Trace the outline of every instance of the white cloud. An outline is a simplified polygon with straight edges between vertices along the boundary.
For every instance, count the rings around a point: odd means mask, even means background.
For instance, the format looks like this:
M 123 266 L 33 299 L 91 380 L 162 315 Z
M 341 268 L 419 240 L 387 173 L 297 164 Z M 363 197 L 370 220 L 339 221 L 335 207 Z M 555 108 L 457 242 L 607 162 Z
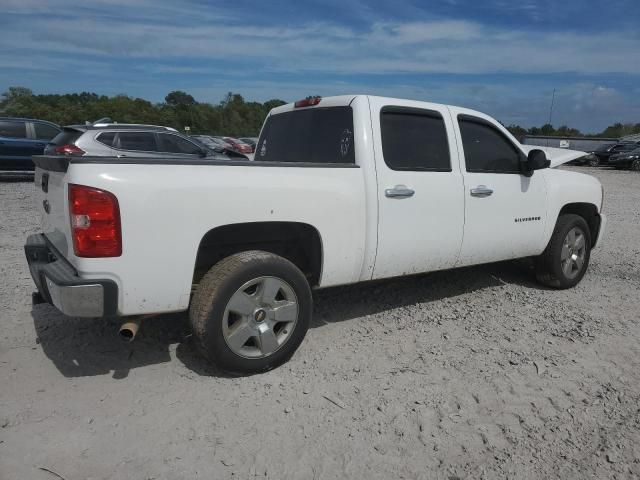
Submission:
M 611 32 L 591 31 L 580 33 L 559 31 L 548 33 L 489 27 L 474 22 L 451 20 L 416 22 L 375 23 L 363 31 L 332 24 L 309 22 L 293 26 L 271 26 L 239 25 L 223 23 L 169 24 L 132 17 L 110 18 L 79 16 L 70 13 L 71 18 L 41 17 L 12 22 L 0 34 L 0 53 L 23 49 L 43 53 L 107 57 L 113 62 L 129 57 L 156 61 L 193 59 L 220 61 L 241 57 L 247 60 L 247 70 L 256 71 L 349 73 L 454 73 L 467 74 L 490 73 L 619 73 L 640 74 L 640 62 L 629 61 L 637 57 L 640 44 L 637 33 L 620 31 Z M 166 8 L 171 13 L 171 7 L 162 4 L 155 13 Z M 141 5 L 147 0 L 136 0 Z
M 426 21 L 379 21 L 362 5 L 363 18 L 373 18 L 365 28 L 303 19 L 268 26 L 251 24 L 219 8 L 203 8 L 193 1 L 174 3 L 169 0 L 96 0 L 82 3 L 75 0 L 5 0 L 2 8 L 6 19 L 0 32 L 0 84 L 28 86 L 29 79 L 37 78 L 44 83 L 48 77 L 54 85 L 112 93 L 122 91 L 159 100 L 166 94 L 167 75 L 171 75 L 173 88 L 187 89 L 199 99 L 216 102 L 229 90 L 238 91 L 250 99 L 282 98 L 290 100 L 310 94 L 370 93 L 465 105 L 490 113 L 504 122 L 541 125 L 547 120 L 551 91 L 549 80 L 542 81 L 539 74 L 560 74 L 553 124 L 563 123 L 594 131 L 605 127 L 609 119 L 638 122 L 640 89 L 629 87 L 622 93 L 603 82 L 612 72 L 638 79 L 640 38 L 636 31 L 564 31 L 530 30 L 491 26 L 465 20 L 445 19 Z M 490 0 L 490 8 L 535 19 L 541 12 L 533 1 Z M 481 83 L 473 78 L 486 73 L 501 79 L 501 74 L 515 74 L 517 80 Z M 437 82 L 431 74 L 458 74 L 462 80 L 450 84 Z M 421 85 L 397 80 L 408 73 L 425 81 Z M 350 78 L 350 82 L 316 80 L 321 73 L 323 78 Z M 570 79 L 598 77 L 598 81 L 580 83 Z M 377 80 L 368 82 L 362 74 L 375 75 Z

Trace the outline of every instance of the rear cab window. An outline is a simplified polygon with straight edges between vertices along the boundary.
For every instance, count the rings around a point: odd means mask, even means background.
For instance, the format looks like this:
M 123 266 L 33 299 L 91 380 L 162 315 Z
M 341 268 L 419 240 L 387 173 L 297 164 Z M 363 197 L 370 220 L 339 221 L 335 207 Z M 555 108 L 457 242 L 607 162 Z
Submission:
M 272 115 L 268 117 L 256 147 L 255 161 L 292 162 L 316 163 L 325 164 L 355 164 L 355 156 L 353 134 L 353 112 L 350 106 L 340 106 L 339 107 L 311 108 L 286 112 Z

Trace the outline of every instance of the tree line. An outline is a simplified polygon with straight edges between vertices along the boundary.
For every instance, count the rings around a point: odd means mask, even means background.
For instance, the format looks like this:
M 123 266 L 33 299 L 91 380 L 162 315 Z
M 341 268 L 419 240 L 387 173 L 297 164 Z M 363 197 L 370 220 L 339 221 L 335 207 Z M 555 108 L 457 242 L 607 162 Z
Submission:
M 581 137 L 585 136 L 590 137 L 617 138 L 634 134 L 640 134 L 640 123 L 629 123 L 625 124 L 618 122 L 606 127 L 601 133 L 583 133 L 579 130 L 565 125 L 556 128 L 551 124 L 547 123 L 541 127 L 532 127 L 527 129 L 518 125 L 512 124 L 505 127 L 517 138 L 520 139 L 525 135 L 546 136 L 575 137 Z
M 0 114 L 6 116 L 33 118 L 51 121 L 59 125 L 82 124 L 86 121 L 92 122 L 101 118 L 108 117 L 119 123 L 137 123 L 170 126 L 182 132 L 188 125 L 192 134 L 208 134 L 234 136 L 257 136 L 266 116 L 271 109 L 287 103 L 277 98 L 263 103 L 255 102 L 246 102 L 240 94 L 229 92 L 218 105 L 198 102 L 190 94 L 180 91 L 171 91 L 162 103 L 153 103 L 146 100 L 125 95 L 106 96 L 88 92 L 68 94 L 35 94 L 25 87 L 10 87 L 0 98 Z
M 285 104 L 284 100 L 274 99 L 263 103 L 255 102 L 246 102 L 240 94 L 229 92 L 219 104 L 197 102 L 192 95 L 182 91 L 173 91 L 167 94 L 163 103 L 153 103 L 146 100 L 125 95 L 106 96 L 88 92 L 68 94 L 42 94 L 34 95 L 30 89 L 22 87 L 9 87 L 0 98 L 0 115 L 42 119 L 62 125 L 77 124 L 108 117 L 120 123 L 139 123 L 169 126 L 181 131 L 188 125 L 192 134 L 207 134 L 236 136 L 257 136 L 267 114 L 272 108 Z M 526 128 L 512 124 L 505 127 L 518 139 L 526 135 L 567 136 L 588 136 L 618 138 L 627 135 L 640 133 L 640 123 L 632 124 L 614 123 L 599 133 L 591 134 L 584 134 L 577 129 L 564 125 L 556 128 L 549 124 L 538 127 Z

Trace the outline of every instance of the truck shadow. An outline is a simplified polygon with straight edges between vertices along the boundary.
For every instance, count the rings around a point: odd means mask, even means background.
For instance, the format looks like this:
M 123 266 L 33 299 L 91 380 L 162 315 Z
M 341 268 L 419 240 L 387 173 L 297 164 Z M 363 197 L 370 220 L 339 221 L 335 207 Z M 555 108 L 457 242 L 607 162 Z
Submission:
M 121 323 L 121 319 L 94 319 L 67 317 L 48 304 L 33 306 L 32 315 L 38 340 L 45 354 L 65 377 L 79 377 L 111 374 L 114 379 L 126 378 L 132 369 L 171 361 L 171 347 L 184 341 L 189 333 L 187 317 L 184 313 L 161 315 L 148 320 L 149 325 L 142 329 L 135 342 L 129 343 L 123 342 L 118 336 L 118 330 Z
M 79 377 L 111 374 L 114 379 L 126 378 L 132 369 L 170 362 L 174 356 L 188 369 L 201 376 L 228 377 L 207 362 L 194 349 L 191 342 L 187 313 L 165 314 L 145 320 L 140 333 L 133 343 L 125 343 L 119 339 L 117 333 L 120 323 L 119 319 L 92 319 L 65 317 L 52 306 L 44 304 L 33 306 L 32 315 L 38 340 L 45 354 L 65 377 Z M 488 288 L 495 288 L 504 285 L 515 284 L 538 289 L 543 288 L 536 284 L 524 265 L 511 262 L 494 264 L 325 289 L 314 293 L 315 305 L 311 328 L 318 328 L 324 325 L 374 314 L 417 303 L 428 303 Z
M 488 288 L 492 288 L 514 284 L 536 289 L 547 289 L 535 281 L 531 265 L 524 260 L 518 261 L 503 262 L 415 275 L 329 288 L 314 292 L 314 313 L 311 328 L 316 328 L 331 323 L 372 315 L 400 307 L 421 303 L 428 303 Z

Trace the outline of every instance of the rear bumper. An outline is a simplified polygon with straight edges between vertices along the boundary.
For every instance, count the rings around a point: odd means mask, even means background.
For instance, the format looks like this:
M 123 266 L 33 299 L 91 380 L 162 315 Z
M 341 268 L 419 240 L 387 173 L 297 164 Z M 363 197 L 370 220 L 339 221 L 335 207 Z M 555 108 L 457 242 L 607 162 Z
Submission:
M 52 304 L 65 315 L 80 317 L 94 317 L 115 316 L 117 312 L 118 287 L 114 281 L 105 279 L 93 280 L 82 279 L 72 265 L 56 252 L 43 234 L 35 234 L 29 236 L 24 247 L 31 275 L 40 293 L 46 301 Z

